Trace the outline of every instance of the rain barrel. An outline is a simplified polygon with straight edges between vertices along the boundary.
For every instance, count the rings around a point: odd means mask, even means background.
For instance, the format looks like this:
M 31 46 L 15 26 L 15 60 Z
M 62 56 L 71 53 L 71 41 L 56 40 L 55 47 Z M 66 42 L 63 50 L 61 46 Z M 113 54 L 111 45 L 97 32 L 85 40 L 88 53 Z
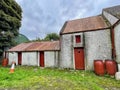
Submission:
M 8 59 L 6 58 L 5 57 L 2 61 L 2 66 L 4 66 L 4 67 L 8 65 Z
M 103 60 L 94 60 L 94 70 L 97 75 L 101 75 L 101 76 L 105 74 L 105 68 Z
M 115 74 L 117 71 L 117 65 L 116 61 L 112 60 L 105 60 L 105 63 L 106 73 L 110 75 L 115 75 Z

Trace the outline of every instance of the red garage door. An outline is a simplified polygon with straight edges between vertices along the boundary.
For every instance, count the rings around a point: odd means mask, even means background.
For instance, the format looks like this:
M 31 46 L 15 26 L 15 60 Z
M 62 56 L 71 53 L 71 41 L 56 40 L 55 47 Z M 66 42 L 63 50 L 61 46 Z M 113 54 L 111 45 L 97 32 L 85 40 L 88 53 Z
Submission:
M 75 62 L 75 69 L 82 70 L 86 69 L 85 68 L 84 61 L 84 48 L 78 47 L 79 48 L 74 48 L 74 52 Z

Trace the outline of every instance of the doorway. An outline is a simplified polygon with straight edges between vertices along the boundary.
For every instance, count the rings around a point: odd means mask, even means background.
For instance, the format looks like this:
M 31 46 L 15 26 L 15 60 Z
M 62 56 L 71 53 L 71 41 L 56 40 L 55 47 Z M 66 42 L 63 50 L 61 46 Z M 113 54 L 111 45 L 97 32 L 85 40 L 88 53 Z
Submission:
M 20 52 L 18 52 L 18 65 L 21 65 L 22 63 L 22 53 Z
M 75 69 L 82 70 L 86 69 L 85 68 L 84 61 L 84 48 L 82 47 L 76 47 L 78 48 L 74 48 L 74 55 L 75 65 Z
M 40 67 L 44 67 L 44 52 L 42 50 L 40 53 L 40 64 L 39 62 Z

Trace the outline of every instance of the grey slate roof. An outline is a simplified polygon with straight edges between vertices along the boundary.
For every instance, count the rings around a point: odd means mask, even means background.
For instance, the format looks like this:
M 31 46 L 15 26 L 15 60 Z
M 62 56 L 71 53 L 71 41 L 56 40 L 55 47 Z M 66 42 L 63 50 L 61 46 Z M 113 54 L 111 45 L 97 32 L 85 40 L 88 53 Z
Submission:
M 103 9 L 103 11 L 105 11 L 111 14 L 119 19 L 120 19 L 120 5 L 116 6 L 115 6 Z

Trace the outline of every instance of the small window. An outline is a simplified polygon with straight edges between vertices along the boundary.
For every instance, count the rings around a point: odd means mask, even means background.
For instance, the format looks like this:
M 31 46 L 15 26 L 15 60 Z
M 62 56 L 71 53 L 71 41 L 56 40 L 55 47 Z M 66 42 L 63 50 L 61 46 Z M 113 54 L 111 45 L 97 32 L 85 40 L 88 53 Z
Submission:
M 81 36 L 80 35 L 76 35 L 75 37 L 76 41 L 76 43 L 81 43 Z

